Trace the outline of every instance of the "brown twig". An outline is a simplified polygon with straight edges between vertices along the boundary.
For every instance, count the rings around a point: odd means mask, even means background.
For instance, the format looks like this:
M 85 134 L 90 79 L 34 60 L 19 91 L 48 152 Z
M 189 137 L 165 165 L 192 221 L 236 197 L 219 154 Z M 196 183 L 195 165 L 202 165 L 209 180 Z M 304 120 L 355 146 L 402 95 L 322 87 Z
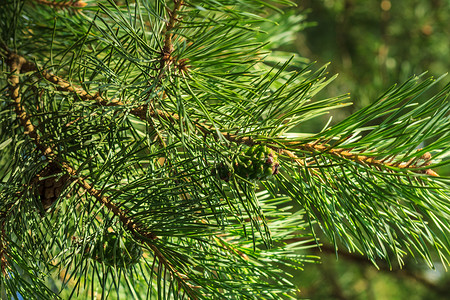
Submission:
M 173 50 L 174 52 L 173 41 L 174 34 L 172 31 L 175 27 L 177 23 L 178 19 L 177 20 L 178 14 L 180 9 L 183 4 L 183 0 L 173 0 L 174 4 L 172 10 L 167 10 L 169 18 L 163 31 L 164 37 L 164 43 L 163 48 L 161 52 L 160 67 L 159 65 L 160 73 L 158 76 L 159 80 L 164 74 L 164 69 L 168 66 L 177 60 L 172 56 Z M 185 69 L 187 65 L 185 59 L 181 62 L 180 60 L 179 68 L 180 70 Z
M 420 158 L 425 161 L 421 166 L 411 163 L 416 159 L 412 159 L 407 162 L 386 162 L 382 160 L 375 159 L 374 157 L 368 156 L 359 155 L 358 153 L 352 153 L 350 149 L 336 148 L 332 148 L 321 144 L 319 145 L 312 143 L 306 143 L 294 147 L 297 149 L 313 153 L 328 153 L 334 156 L 342 158 L 356 162 L 362 164 L 381 167 L 394 167 L 402 169 L 408 169 L 420 167 L 428 164 L 431 159 L 431 154 L 427 152 L 420 157 Z M 438 176 L 440 175 L 429 169 L 421 172 L 431 176 Z
M 177 19 L 178 13 L 180 9 L 183 4 L 183 0 L 173 0 L 174 4 L 174 5 L 173 9 L 168 11 L 169 19 L 164 30 L 164 44 L 162 53 L 163 59 L 165 55 L 169 55 L 170 56 L 174 49 L 173 48 L 172 40 L 173 38 L 173 34 L 171 31 L 175 28 Z
M 281 149 L 280 152 L 280 154 L 285 154 L 293 160 L 301 167 L 305 166 L 306 164 L 304 160 L 302 159 L 301 159 L 291 151 L 285 149 Z
M 194 290 L 200 288 L 199 286 L 195 286 L 190 283 L 189 284 L 190 278 L 184 274 L 180 273 L 173 265 L 171 262 L 166 259 L 166 258 L 157 247 L 153 244 L 147 243 L 147 244 L 152 250 L 155 254 L 155 255 L 162 264 L 169 270 L 172 275 L 174 275 L 179 284 L 183 286 L 186 293 L 189 295 L 190 299 L 197 299 L 197 297 L 194 292 Z
M 40 137 L 38 136 L 34 126 L 31 122 L 26 113 L 21 103 L 21 98 L 19 92 L 20 88 L 19 81 L 19 76 L 22 65 L 26 64 L 26 60 L 21 56 L 14 53 L 10 53 L 8 57 L 7 62 L 9 64 L 11 73 L 9 77 L 9 83 L 10 87 L 9 91 L 11 99 L 14 101 L 15 111 L 18 118 L 21 124 L 25 130 L 24 134 L 29 135 L 35 142 L 39 150 L 41 150 L 44 155 L 48 155 L 53 152 L 50 148 L 45 146 L 40 143 Z
M 7 268 L 8 270 L 8 259 L 7 261 L 8 253 L 8 242 L 6 236 L 5 228 L 5 224 L 7 216 L 8 213 L 4 212 L 1 212 L 0 215 L 0 267 L 1 273 L 3 277 L 7 277 L 8 275 Z

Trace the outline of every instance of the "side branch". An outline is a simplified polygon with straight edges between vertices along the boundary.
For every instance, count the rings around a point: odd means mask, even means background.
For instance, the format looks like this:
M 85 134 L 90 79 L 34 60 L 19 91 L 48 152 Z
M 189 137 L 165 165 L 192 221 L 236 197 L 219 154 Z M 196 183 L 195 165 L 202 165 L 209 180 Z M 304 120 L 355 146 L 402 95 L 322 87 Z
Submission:
M 19 79 L 19 75 L 23 65 L 28 62 L 22 57 L 12 52 L 7 59 L 7 63 L 9 64 L 11 73 L 9 77 L 9 83 L 10 87 L 9 91 L 11 99 L 14 101 L 14 105 L 16 114 L 21 124 L 25 130 L 24 134 L 29 135 L 34 141 L 39 150 L 41 150 L 45 156 L 50 155 L 53 151 L 48 147 L 46 147 L 40 143 L 40 137 L 38 136 L 34 126 L 31 122 L 28 116 L 21 103 L 21 97 L 19 92 L 20 88 Z
M 167 66 L 174 64 L 177 69 L 181 72 L 186 73 L 189 67 L 187 59 L 182 59 L 178 60 L 171 55 L 174 50 L 173 41 L 174 34 L 172 31 L 175 27 L 179 20 L 178 16 L 181 8 L 184 3 L 183 0 L 173 0 L 174 5 L 172 10 L 167 10 L 169 18 L 163 31 L 164 37 L 164 43 L 163 48 L 161 52 L 161 56 L 159 68 L 160 72 L 157 79 L 161 79 L 164 75 L 165 71 L 164 71 Z
M 26 62 L 24 58 L 14 53 L 11 53 L 8 58 L 8 62 L 11 73 L 9 77 L 10 91 L 10 95 L 14 102 L 15 109 L 17 116 L 25 130 L 25 134 L 30 136 L 39 150 L 51 161 L 55 161 L 72 176 L 77 177 L 77 183 L 96 199 L 110 210 L 113 214 L 117 216 L 124 226 L 134 233 L 149 239 L 156 239 L 157 237 L 152 233 L 146 231 L 137 224 L 130 218 L 119 208 L 99 191 L 93 187 L 84 179 L 78 176 L 77 172 L 68 163 L 57 158 L 55 153 L 51 148 L 46 146 L 41 142 L 40 137 L 37 133 L 35 128 L 25 110 L 21 102 L 19 76 L 21 68 Z
M 174 6 L 172 10 L 168 11 L 169 19 L 166 25 L 164 32 L 164 39 L 163 56 L 165 55 L 169 55 L 174 51 L 172 43 L 173 33 L 170 31 L 174 29 L 174 28 L 176 24 L 178 13 L 178 12 L 183 4 L 183 0 L 174 0 Z
M 318 145 L 318 142 L 308 143 L 296 146 L 296 148 L 301 150 L 313 153 L 328 153 L 335 156 L 353 161 L 362 164 L 381 167 L 394 167 L 402 169 L 415 168 L 422 167 L 426 166 L 430 164 L 431 156 L 429 152 L 424 153 L 421 157 L 411 159 L 407 162 L 386 162 L 385 159 L 379 160 L 373 157 L 360 155 L 356 153 L 351 153 L 349 149 L 339 148 L 333 148 L 322 145 Z M 438 177 L 439 175 L 431 169 L 427 169 L 422 172 L 428 175 Z M 424 161 L 419 164 L 418 161 L 420 160 Z
M 184 288 L 185 292 L 189 295 L 190 299 L 197 299 L 198 297 L 194 294 L 194 289 L 201 288 L 193 285 L 187 281 L 191 280 L 185 275 L 179 272 L 173 265 L 161 252 L 154 244 L 147 243 L 147 245 L 151 248 L 155 255 L 162 264 L 169 270 L 172 275 L 174 275 L 178 283 Z
M 11 210 L 9 208 L 7 212 L 0 212 L 0 271 L 2 276 L 6 278 L 7 278 L 9 265 L 8 260 L 8 241 L 6 237 L 6 233 L 5 226 L 7 216 Z

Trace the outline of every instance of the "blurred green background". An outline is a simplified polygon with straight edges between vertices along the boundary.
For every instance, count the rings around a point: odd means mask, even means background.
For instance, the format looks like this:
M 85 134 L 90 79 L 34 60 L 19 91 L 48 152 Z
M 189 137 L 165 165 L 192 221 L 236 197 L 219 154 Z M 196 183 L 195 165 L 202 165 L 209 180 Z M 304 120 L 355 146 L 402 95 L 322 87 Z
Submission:
M 376 1 L 352 0 L 297 0 L 297 8 L 286 9 L 284 16 L 272 17 L 284 30 L 272 38 L 277 53 L 298 53 L 297 62 L 317 61 L 317 67 L 331 62 L 328 69 L 331 76 L 338 73 L 338 78 L 321 93 L 321 97 L 333 97 L 337 95 L 349 93 L 353 105 L 338 113 L 333 112 L 334 117 L 338 120 L 373 101 L 393 84 L 403 82 L 412 76 L 427 72 L 427 76 L 438 77 L 450 71 L 450 0 L 380 0 Z M 337 261 L 333 248 L 326 245 L 320 254 L 323 258 L 321 264 L 305 266 L 305 271 L 297 273 L 296 280 L 300 289 L 299 298 L 320 299 L 366 299 L 370 300 L 393 299 L 450 299 L 450 275 L 445 270 L 442 264 L 437 263 L 435 270 L 430 270 L 427 266 L 408 256 L 406 266 L 401 269 L 394 265 L 392 272 L 387 264 L 380 262 L 378 271 L 367 259 L 356 254 L 340 253 Z M 434 88 L 434 93 L 450 81 L 448 76 Z M 440 174 L 450 174 L 449 168 L 439 170 Z M 317 126 L 323 126 L 324 119 L 317 122 Z
M 339 77 L 326 91 L 332 95 L 350 92 L 355 105 L 353 110 L 367 105 L 391 85 L 404 81 L 413 75 L 417 75 L 427 71 L 429 75 L 438 77 L 450 70 L 450 0 L 396 0 L 391 2 L 387 0 L 375 1 L 351 0 L 298 0 L 298 12 L 307 12 L 307 20 L 315 24 L 298 33 L 293 43 L 297 53 L 321 64 L 330 62 L 330 73 L 340 73 Z

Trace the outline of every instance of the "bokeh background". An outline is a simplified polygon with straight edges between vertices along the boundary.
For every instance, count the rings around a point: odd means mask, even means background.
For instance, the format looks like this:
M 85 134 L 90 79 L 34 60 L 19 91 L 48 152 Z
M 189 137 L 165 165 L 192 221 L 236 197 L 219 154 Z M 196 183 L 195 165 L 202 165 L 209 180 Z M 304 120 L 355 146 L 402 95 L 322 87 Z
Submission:
M 316 61 L 317 67 L 330 63 L 328 67 L 330 75 L 339 74 L 335 81 L 322 92 L 321 97 L 333 97 L 337 95 L 349 93 L 354 105 L 339 112 L 333 112 L 334 118 L 338 120 L 369 104 L 395 83 L 402 83 L 412 76 L 427 72 L 426 76 L 439 77 L 450 70 L 450 0 L 371 0 L 298 0 L 296 9 L 286 9 L 284 16 L 273 17 L 284 30 L 272 39 L 280 56 L 291 51 L 298 54 L 297 61 L 305 64 Z M 305 271 L 297 273 L 296 280 L 301 290 L 298 298 L 321 299 L 363 300 L 420 299 L 450 299 L 450 275 L 441 264 L 437 263 L 434 270 L 408 256 L 405 267 L 401 270 L 394 264 L 391 269 L 385 262 L 378 262 L 378 269 L 365 258 L 356 254 L 340 253 L 337 259 L 333 248 L 325 244 L 320 254 L 323 258 L 321 264 L 305 265 Z M 450 81 L 448 76 L 430 92 L 435 92 Z M 440 174 L 450 175 L 449 167 L 439 170 Z M 324 120 L 319 120 L 317 126 L 321 125 Z
M 377 0 L 299 0 L 297 10 L 307 12 L 307 20 L 313 25 L 298 33 L 293 44 L 297 53 L 321 64 L 331 62 L 329 69 L 331 73 L 339 73 L 337 80 L 327 91 L 333 95 L 350 92 L 355 103 L 354 110 L 368 104 L 390 86 L 406 80 L 413 75 L 418 75 L 425 72 L 437 78 L 450 70 L 450 1 L 446 0 Z

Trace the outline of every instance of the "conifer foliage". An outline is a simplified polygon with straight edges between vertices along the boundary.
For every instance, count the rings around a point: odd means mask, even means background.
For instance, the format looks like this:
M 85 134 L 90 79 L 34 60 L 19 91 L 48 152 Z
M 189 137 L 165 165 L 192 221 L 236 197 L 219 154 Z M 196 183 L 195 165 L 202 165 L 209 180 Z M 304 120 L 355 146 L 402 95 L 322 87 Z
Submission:
M 110 299 L 279 299 L 297 296 L 291 273 L 318 258 L 307 256 L 307 248 L 320 246 L 319 234 L 341 250 L 364 253 L 372 262 L 379 258 L 402 265 L 404 256 L 412 256 L 432 266 L 436 258 L 449 265 L 449 243 L 450 197 L 448 177 L 438 175 L 437 168 L 448 163 L 450 139 L 449 84 L 437 94 L 426 93 L 437 80 L 418 76 L 385 92 L 373 104 L 337 123 L 326 123 L 320 132 L 302 132 L 303 124 L 348 104 L 346 95 L 323 100 L 318 92 L 331 82 L 324 67 L 315 70 L 294 58 L 283 62 L 283 54 L 269 52 L 271 40 L 279 44 L 295 27 L 276 25 L 281 6 L 292 4 L 288 1 L 164 0 L 112 1 L 83 1 L 7 0 L 0 3 L 0 61 L 0 236 L 1 294 L 9 298 L 19 294 L 26 299 L 87 299 L 99 296 Z

